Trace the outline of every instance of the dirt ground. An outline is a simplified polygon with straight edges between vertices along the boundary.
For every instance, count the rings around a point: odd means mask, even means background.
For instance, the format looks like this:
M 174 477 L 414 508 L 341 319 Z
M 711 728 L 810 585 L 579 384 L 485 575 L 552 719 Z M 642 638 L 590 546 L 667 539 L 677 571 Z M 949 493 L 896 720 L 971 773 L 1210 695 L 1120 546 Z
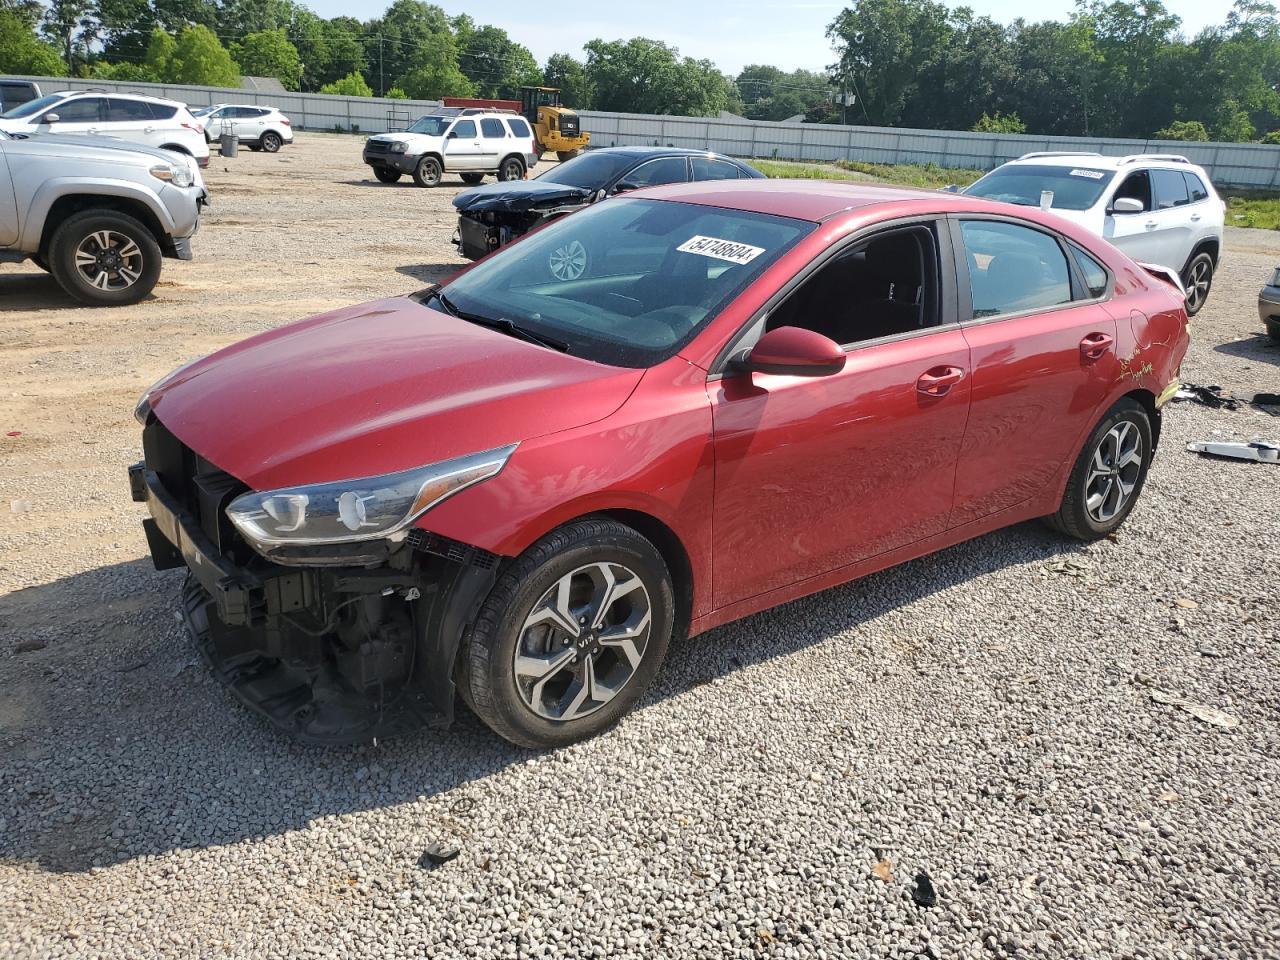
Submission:
M 140 391 L 175 365 L 271 327 L 339 306 L 412 291 L 465 265 L 451 244 L 456 176 L 434 190 L 377 183 L 360 160 L 361 138 L 304 133 L 284 152 L 214 159 L 206 175 L 212 198 L 188 264 L 167 260 L 153 298 L 117 310 L 77 307 L 35 265 L 0 265 L 0 903 L 0 953 L 38 957 L 75 949 L 103 956 L 200 955 L 217 938 L 220 954 L 256 956 L 250 923 L 268 940 L 304 914 L 318 946 L 340 928 L 346 944 L 372 943 L 379 926 L 345 886 L 363 895 L 365 871 L 341 877 L 338 893 L 275 899 L 276 884 L 291 883 L 292 842 L 304 847 L 324 817 L 352 838 L 368 823 L 396 832 L 395 809 L 444 812 L 470 780 L 489 806 L 456 876 L 478 888 L 501 880 L 524 789 L 569 789 L 471 722 L 462 732 L 392 747 L 376 767 L 363 750 L 322 754 L 283 742 L 205 680 L 172 622 L 178 579 L 152 571 L 125 468 L 140 457 L 140 429 L 131 414 Z M 877 697 L 881 736 L 908 751 L 930 739 L 913 733 L 913 717 L 952 692 L 987 711 L 989 692 L 1029 668 L 982 617 L 966 620 L 965 595 L 985 589 L 1030 620 L 1123 608 L 1122 623 L 1036 633 L 1037 670 L 1135 697 L 1099 721 L 1107 730 L 1085 744 L 1093 787 L 1117 815 L 1152 820 L 1164 810 L 1128 777 L 1148 759 L 1175 770 L 1179 761 L 1128 719 L 1151 706 L 1131 676 L 1180 676 L 1183 689 L 1246 717 L 1234 740 L 1180 717 L 1159 716 L 1201 747 L 1181 761 L 1206 798 L 1167 844 L 1213 883 L 1213 853 L 1194 839 L 1220 828 L 1244 861 L 1206 919 L 1204 944 L 1235 929 L 1260 957 L 1280 941 L 1266 935 L 1266 862 L 1275 868 L 1275 633 L 1275 573 L 1280 467 L 1209 463 L 1179 449 L 1188 439 L 1280 437 L 1280 420 L 1253 408 L 1230 413 L 1177 404 L 1169 414 L 1153 480 L 1121 539 L 1078 554 L 1097 574 L 1086 602 L 1054 563 L 1067 547 L 1040 532 L 1012 532 L 913 566 L 916 585 L 901 587 L 891 571 L 865 586 L 813 599 L 719 632 L 708 642 L 749 661 L 742 676 L 761 674 L 769 658 L 798 672 L 797 691 L 836 655 L 859 684 L 866 659 L 896 674 L 898 637 L 926 647 L 956 618 L 969 643 L 987 643 L 998 669 L 949 661 L 958 645 L 929 647 L 947 668 L 929 678 L 908 663 L 895 696 Z M 634 758 L 727 716 L 745 730 L 772 723 L 789 748 L 802 752 L 835 703 L 863 703 L 862 688 L 813 688 L 814 710 L 791 718 L 792 699 L 753 713 L 757 692 L 696 652 L 676 652 L 662 685 L 631 726 L 554 759 L 569 772 L 606 750 Z M 1280 347 L 1263 337 L 1256 313 L 1257 290 L 1280 260 L 1280 233 L 1231 229 L 1210 303 L 1198 318 L 1182 378 L 1242 395 L 1280 390 Z M 729 731 L 689 774 L 654 782 L 649 804 L 748 768 L 733 755 L 756 734 Z M 1115 887 L 1091 886 L 1092 859 L 1069 848 L 1060 869 L 1078 869 L 1092 909 L 1130 917 L 1127 897 L 1144 898 L 1147 881 L 1121 864 Z M 723 815 L 758 837 L 794 815 L 791 803 L 763 787 L 743 792 Z M 386 848 L 371 840 L 361 855 L 369 878 L 395 886 L 421 845 L 417 826 Z M 1064 728 L 1082 719 L 1028 685 L 997 709 L 1016 711 L 1029 702 Z M 1029 899 L 1023 877 L 1040 868 L 1009 852 L 1010 899 L 990 908 L 1001 918 Z M 234 856 L 205 871 L 203 855 L 238 844 L 248 858 L 258 849 L 275 865 L 237 872 Z M 536 843 L 572 849 L 591 813 L 581 811 Z M 834 790 L 807 776 L 832 753 L 827 747 L 794 762 L 804 777 L 795 790 Z M 863 815 L 852 800 L 821 821 L 801 823 L 796 837 Z M 697 900 L 687 870 L 675 879 L 668 918 Z M 486 933 L 467 928 L 465 909 L 455 953 L 484 953 Z M 629 869 L 593 879 L 624 902 L 632 890 Z M 881 885 L 838 890 L 864 916 Z M 422 894 L 437 916 L 464 894 L 442 888 Z M 1003 808 L 974 813 L 999 846 Z M 318 862 L 346 857 L 344 840 L 312 853 Z M 974 740 L 951 751 L 959 765 L 984 752 Z M 1240 659 L 1215 659 L 1195 647 L 1197 636 Z M 1227 618 L 1243 639 L 1233 648 L 1215 632 Z M 185 876 L 186 901 L 154 891 Z M 242 911 L 228 885 L 235 882 L 257 899 Z M 1092 919 L 1060 925 L 1069 946 Z M 420 781 L 369 787 L 410 768 Z M 1075 955 L 1120 955 L 1120 939 L 1097 951 L 1082 946 Z M 1174 609 L 1174 595 L 1200 596 L 1200 609 Z M 1240 602 L 1216 619 L 1209 612 L 1229 594 Z M 1138 920 L 1141 937 L 1163 937 L 1154 921 Z M 309 778 L 320 768 L 332 782 L 312 793 Z M 1087 679 L 1114 663 L 1123 680 Z M 910 769 L 926 769 L 938 756 L 924 749 Z M 1074 795 L 1063 818 L 1089 815 Z M 957 921 L 955 943 L 980 942 Z M 43 827 L 41 810 L 57 808 L 59 820 Z M 832 728 L 853 751 L 861 737 Z M 1142 907 L 1157 916 L 1163 893 Z

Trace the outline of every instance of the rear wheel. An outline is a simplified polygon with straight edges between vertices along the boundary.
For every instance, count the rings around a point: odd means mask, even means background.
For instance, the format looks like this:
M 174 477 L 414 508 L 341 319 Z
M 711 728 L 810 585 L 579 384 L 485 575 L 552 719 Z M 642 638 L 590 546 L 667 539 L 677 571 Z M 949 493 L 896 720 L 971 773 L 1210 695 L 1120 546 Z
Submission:
M 1103 538 L 1118 528 L 1132 510 L 1143 488 L 1153 453 L 1151 422 L 1146 409 L 1132 398 L 1121 398 L 1095 428 L 1073 467 L 1058 511 L 1045 519 L 1052 527 L 1074 538 L 1089 541 Z
M 279 134 L 269 131 L 260 136 L 260 147 L 266 152 L 271 153 L 275 153 L 279 151 L 283 142 Z
M 1194 316 L 1202 308 L 1210 293 L 1214 271 L 1214 263 L 1210 254 L 1203 252 L 1193 257 L 1183 274 L 1183 284 L 1187 291 L 1186 308 L 1188 316 Z
M 380 182 L 389 184 L 398 182 L 401 178 L 401 173 L 395 169 L 383 167 L 374 167 L 373 170 L 375 176 Z
M 469 185 L 476 185 L 482 182 L 484 178 L 484 173 L 462 173 L 461 178 L 463 182 Z
M 435 187 L 441 182 L 443 171 L 441 163 L 435 156 L 423 156 L 419 161 L 413 172 L 413 178 L 418 187 Z
M 574 150 L 558 151 L 557 154 L 559 161 L 564 162 L 578 156 L 582 151 L 578 149 L 572 149 Z
M 464 654 L 462 670 L 468 704 L 497 734 L 518 745 L 537 748 L 555 747 L 595 735 L 615 722 L 634 705 L 655 675 L 665 655 L 673 624 L 674 596 L 670 576 L 659 552 L 649 541 L 630 528 L 606 518 L 576 521 L 544 537 L 510 565 L 485 601 Z
M 98 305 L 123 305 L 138 302 L 153 289 L 160 275 L 162 255 L 158 243 L 147 228 L 133 217 L 113 211 L 89 211 L 76 214 L 66 220 L 54 233 L 49 250 L 50 271 L 67 294 L 84 303 Z
M 505 159 L 500 166 L 498 173 L 498 179 L 501 181 L 509 181 L 522 179 L 524 175 L 525 169 L 523 162 L 517 157 L 512 156 Z

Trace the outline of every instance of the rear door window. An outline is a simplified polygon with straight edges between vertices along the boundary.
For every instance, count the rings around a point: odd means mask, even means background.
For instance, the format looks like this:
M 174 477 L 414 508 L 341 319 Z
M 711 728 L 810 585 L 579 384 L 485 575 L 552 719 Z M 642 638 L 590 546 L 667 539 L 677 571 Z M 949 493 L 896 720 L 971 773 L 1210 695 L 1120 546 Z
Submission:
M 968 267 L 973 318 L 977 319 L 1051 309 L 1070 302 L 1072 298 L 1070 274 L 1066 257 L 1056 238 L 1033 228 L 1007 222 L 970 220 L 960 223 Z
M 484 137 L 489 139 L 500 138 L 505 138 L 505 129 L 501 121 L 496 118 L 483 118 L 480 122 L 481 130 Z
M 1182 171 L 1157 169 L 1151 171 L 1155 205 L 1155 210 L 1169 209 L 1190 203 L 1186 181 Z
M 693 177 L 694 181 L 702 181 L 726 179 L 735 179 L 739 177 L 739 170 L 734 164 L 721 160 L 703 157 L 694 157 L 692 161 Z

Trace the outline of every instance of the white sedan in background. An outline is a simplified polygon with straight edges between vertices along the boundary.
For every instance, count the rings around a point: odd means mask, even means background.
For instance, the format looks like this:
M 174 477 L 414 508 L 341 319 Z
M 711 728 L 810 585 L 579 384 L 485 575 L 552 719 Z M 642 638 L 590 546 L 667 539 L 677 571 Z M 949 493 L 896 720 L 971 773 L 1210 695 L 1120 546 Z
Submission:
M 274 153 L 284 145 L 293 142 L 292 122 L 277 108 L 252 105 L 216 104 L 196 111 L 195 115 L 204 124 L 206 136 L 210 142 L 217 140 L 224 134 L 231 134 L 251 149 Z
M 1092 153 L 1031 153 L 1000 166 L 962 191 L 967 195 L 1039 207 L 1043 194 L 1053 212 L 1105 238 L 1137 261 L 1165 266 L 1178 273 L 1187 292 L 1187 314 L 1192 316 L 1204 307 L 1221 254 L 1226 206 L 1216 192 L 1205 170 L 1179 155 L 1149 154 L 1115 157 Z

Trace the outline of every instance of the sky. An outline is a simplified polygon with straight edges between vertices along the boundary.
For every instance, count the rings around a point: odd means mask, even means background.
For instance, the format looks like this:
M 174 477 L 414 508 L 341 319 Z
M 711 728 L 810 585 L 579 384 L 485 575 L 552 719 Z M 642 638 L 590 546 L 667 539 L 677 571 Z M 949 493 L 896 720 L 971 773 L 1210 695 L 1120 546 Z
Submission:
M 723 72 L 736 75 L 746 63 L 764 63 L 787 69 L 821 70 L 835 60 L 825 35 L 826 27 L 846 4 L 833 0 L 802 0 L 793 4 L 760 0 L 634 0 L 616 5 L 598 0 L 557 0 L 553 3 L 481 4 L 434 0 L 451 15 L 469 13 L 477 22 L 498 25 L 531 50 L 540 63 L 557 51 L 582 58 L 581 44 L 595 38 L 610 40 L 644 36 L 674 45 L 682 55 L 713 60 Z M 1042 0 L 1030 5 L 1025 0 L 969 0 L 963 4 L 1004 24 L 1021 15 L 1030 20 L 1065 19 L 1074 8 L 1073 0 Z M 1164 0 L 1166 8 L 1183 19 L 1183 31 L 1192 36 L 1204 26 L 1224 22 L 1232 0 Z M 368 20 L 384 2 L 352 4 L 349 0 L 302 0 L 323 17 L 348 15 Z

